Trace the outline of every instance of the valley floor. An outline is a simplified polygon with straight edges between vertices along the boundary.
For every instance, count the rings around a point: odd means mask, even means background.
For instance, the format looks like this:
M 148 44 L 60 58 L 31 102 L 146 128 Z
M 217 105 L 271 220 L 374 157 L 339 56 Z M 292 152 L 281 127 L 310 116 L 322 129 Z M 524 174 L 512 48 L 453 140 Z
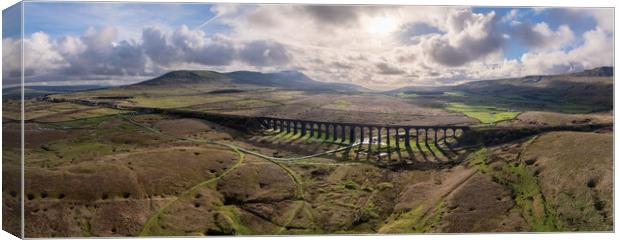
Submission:
M 25 197 L 26 237 L 32 237 L 217 235 L 332 234 L 471 232 L 611 231 L 613 227 L 612 191 L 613 171 L 613 133 L 608 130 L 593 132 L 550 132 L 495 146 L 475 148 L 460 152 L 463 162 L 434 168 L 386 168 L 359 156 L 364 151 L 345 151 L 347 147 L 329 142 L 309 143 L 268 132 L 252 135 L 199 119 L 183 118 L 152 114 L 132 114 L 119 110 L 62 103 L 35 103 L 39 110 L 29 112 L 25 133 Z M 5 140 L 3 148 L 3 216 L 18 214 L 19 144 Z M 604 118 L 560 116 L 553 118 L 527 113 L 515 117 L 512 124 L 542 124 L 546 121 L 609 121 Z M 9 118 L 3 118 L 3 135 L 4 139 L 19 139 L 18 123 Z M 10 229 L 19 223 L 5 217 L 2 226 Z M 345 107 L 341 101 L 334 108 Z M 299 153 L 298 148 L 305 148 L 307 152 Z M 308 158 L 297 158 L 305 155 L 314 155 Z

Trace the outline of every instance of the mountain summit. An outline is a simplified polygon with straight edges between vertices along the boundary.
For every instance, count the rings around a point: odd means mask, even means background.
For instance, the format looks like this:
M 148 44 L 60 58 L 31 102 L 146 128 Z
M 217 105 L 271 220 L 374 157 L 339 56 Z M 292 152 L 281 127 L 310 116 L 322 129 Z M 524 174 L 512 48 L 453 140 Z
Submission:
M 150 80 L 144 81 L 134 85 L 153 86 L 163 85 L 186 84 L 201 84 L 206 83 L 225 82 L 229 82 L 232 80 L 227 76 L 217 72 L 212 71 L 198 70 L 194 71 L 186 70 L 180 70 L 176 71 L 172 71 Z
M 353 84 L 332 83 L 317 81 L 312 79 L 301 72 L 293 70 L 269 73 L 256 72 L 252 71 L 238 71 L 225 73 L 221 73 L 213 71 L 199 70 L 180 70 L 167 73 L 153 79 L 134 84 L 140 86 L 154 86 L 184 84 L 197 84 L 220 83 L 254 85 L 264 87 L 276 87 L 288 89 L 323 91 L 363 91 L 367 89 Z

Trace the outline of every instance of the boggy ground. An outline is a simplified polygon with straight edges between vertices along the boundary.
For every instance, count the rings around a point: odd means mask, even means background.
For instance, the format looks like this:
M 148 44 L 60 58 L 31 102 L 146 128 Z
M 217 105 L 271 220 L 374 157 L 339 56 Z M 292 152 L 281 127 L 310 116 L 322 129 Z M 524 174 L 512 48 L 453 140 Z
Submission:
M 570 231 L 610 231 L 613 225 L 612 192 L 612 133 L 553 132 L 496 146 L 471 150 L 462 163 L 442 168 L 384 168 L 364 159 L 349 158 L 345 162 L 339 154 L 328 154 L 297 160 L 279 160 L 273 157 L 293 157 L 302 155 L 294 149 L 309 143 L 283 141 L 283 136 L 250 137 L 245 134 L 207 121 L 158 115 L 137 115 L 96 111 L 94 116 L 72 116 L 83 112 L 64 109 L 57 111 L 71 111 L 58 122 L 43 111 L 26 124 L 25 212 L 27 237 L 78 236 L 115 236 L 263 234 L 385 233 L 459 232 Z M 3 186 L 4 210 L 17 209 L 19 193 L 10 168 L 5 168 Z M 15 163 L 9 156 L 17 156 L 19 147 L 5 141 L 3 163 L 9 166 Z M 307 154 L 317 153 L 334 148 L 327 143 L 320 143 Z M 18 129 L 6 123 L 2 133 L 9 136 L 17 134 Z M 279 141 L 279 144 L 264 144 L 265 140 Z

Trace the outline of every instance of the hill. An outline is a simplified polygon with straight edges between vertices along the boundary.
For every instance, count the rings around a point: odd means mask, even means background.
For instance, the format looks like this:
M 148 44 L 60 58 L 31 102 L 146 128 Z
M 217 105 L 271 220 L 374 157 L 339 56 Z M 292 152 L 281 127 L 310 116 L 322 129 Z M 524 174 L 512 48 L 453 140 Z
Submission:
M 456 90 L 472 94 L 495 96 L 511 96 L 516 98 L 545 101 L 557 103 L 574 104 L 585 104 L 599 107 L 599 109 L 611 109 L 613 105 L 613 69 L 608 67 L 588 70 L 581 72 L 557 75 L 535 76 L 528 76 L 521 78 L 506 79 L 491 81 L 479 81 L 467 83 L 457 86 Z
M 173 85 L 176 84 L 191 84 L 214 83 L 223 83 L 230 82 L 232 79 L 225 75 L 224 74 L 212 71 L 198 70 L 188 71 L 190 70 L 179 70 L 175 71 L 169 72 L 153 79 L 141 82 L 133 85 L 146 86 Z
M 286 71 L 270 73 L 265 73 L 249 71 L 238 71 L 225 73 L 221 73 L 213 71 L 195 70 L 180 70 L 170 72 L 156 78 L 135 84 L 133 86 L 155 86 L 168 85 L 191 84 L 221 84 L 219 83 L 234 84 L 253 85 L 261 87 L 275 87 L 287 89 L 318 91 L 365 91 L 367 89 L 351 84 L 332 83 L 317 81 L 312 79 L 299 71 Z
M 578 76 L 583 77 L 613 77 L 613 71 L 614 73 L 613 67 L 605 66 L 604 67 L 600 67 L 575 73 L 569 74 L 568 75 Z
M 298 71 L 286 71 L 271 73 L 266 73 L 247 71 L 238 71 L 227 73 L 225 74 L 233 79 L 233 82 L 241 84 L 252 84 L 262 86 L 278 87 L 290 89 L 325 91 L 365 91 L 366 89 L 356 85 L 350 84 L 334 83 L 330 83 L 313 80 L 304 74 Z
M 447 92 L 458 93 L 461 101 L 469 101 L 477 103 L 489 102 L 527 110 L 538 109 L 565 112 L 586 112 L 611 110 L 613 106 L 613 67 L 601 67 L 580 72 L 552 75 L 539 75 L 493 80 L 474 81 L 454 86 L 432 87 L 406 87 L 386 92 L 395 96 L 399 94 L 437 95 L 442 96 Z

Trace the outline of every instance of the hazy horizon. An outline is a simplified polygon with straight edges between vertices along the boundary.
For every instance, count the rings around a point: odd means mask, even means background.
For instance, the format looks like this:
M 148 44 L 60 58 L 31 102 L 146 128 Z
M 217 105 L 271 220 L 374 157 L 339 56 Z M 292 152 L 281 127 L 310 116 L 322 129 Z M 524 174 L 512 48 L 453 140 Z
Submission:
M 143 82 L 148 81 L 171 72 L 180 71 L 210 71 L 212 70 L 186 69 L 181 69 L 177 70 L 172 70 L 153 77 L 148 78 L 136 81 L 128 82 L 121 82 L 117 84 L 104 82 L 95 82 L 89 81 L 68 83 L 63 81 L 57 82 L 31 83 L 27 83 L 23 86 L 28 87 L 59 87 L 82 86 L 112 87 L 117 87 L 126 86 Z M 406 87 L 431 87 L 452 86 L 475 81 L 486 81 L 501 80 L 506 78 L 499 78 L 495 79 L 466 80 L 448 85 L 408 85 L 385 89 L 377 89 L 367 88 L 368 90 L 375 91 L 388 91 L 397 90 Z M 13 88 L 21 86 L 20 84 L 15 84 L 9 85 L 3 84 L 2 88 L 5 89 Z M 571 71 L 563 73 L 557 73 L 560 74 L 567 74 L 579 72 L 592 69 L 586 69 L 579 71 Z M 531 76 L 536 76 L 534 75 L 526 75 L 522 76 L 516 76 L 515 78 Z M 613 66 L 602 66 L 593 68 L 609 67 L 614 68 Z M 329 83 L 328 81 L 324 81 L 313 79 L 319 81 Z M 291 71 L 291 70 L 278 71 L 278 72 Z M 264 72 L 267 73 L 278 73 L 276 72 Z M 235 70 L 238 71 L 247 71 L 245 70 Z M 231 73 L 229 72 L 222 72 L 225 73 Z

